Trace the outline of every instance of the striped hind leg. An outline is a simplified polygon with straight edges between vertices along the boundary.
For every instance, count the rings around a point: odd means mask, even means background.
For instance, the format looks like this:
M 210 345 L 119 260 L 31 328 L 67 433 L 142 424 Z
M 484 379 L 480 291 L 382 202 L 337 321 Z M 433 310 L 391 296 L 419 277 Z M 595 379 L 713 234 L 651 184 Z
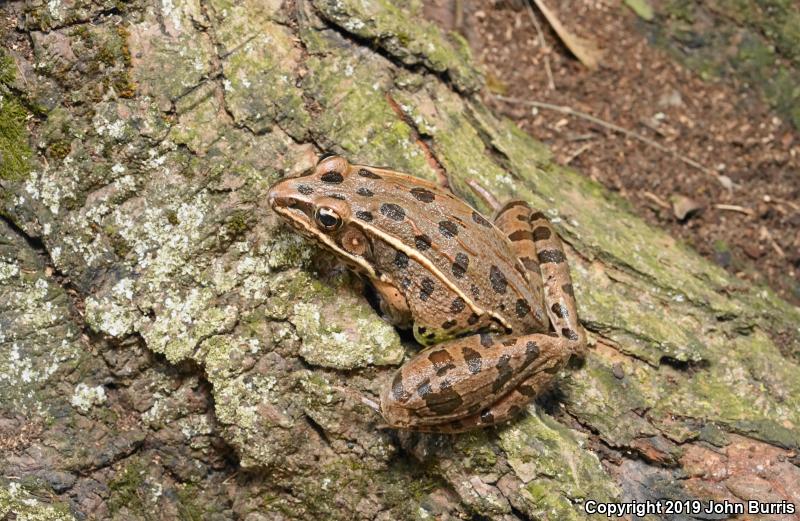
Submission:
M 495 224 L 509 235 L 513 249 L 528 271 L 532 287 L 544 287 L 544 301 L 551 326 L 551 335 L 557 337 L 564 351 L 563 362 L 567 361 L 572 353 L 583 353 L 586 342 L 585 332 L 578 321 L 576 304 L 569 270 L 561 241 L 550 223 L 542 213 L 531 209 L 525 202 L 513 201 L 497 210 Z M 538 395 L 543 392 L 564 363 L 548 366 L 534 373 L 507 394 L 478 413 L 438 427 L 438 432 L 460 432 L 499 424 L 513 417 Z
M 549 221 L 542 212 L 534 210 L 524 201 L 511 201 L 503 206 L 496 212 L 495 225 L 506 233 L 510 241 L 512 249 L 527 271 L 532 291 L 537 298 L 541 295 L 538 288 L 543 288 L 544 294 L 540 301 L 544 303 L 552 331 L 563 337 L 574 353 L 581 353 L 585 348 L 585 333 L 578 320 L 576 303 L 569 269 L 561 240 Z

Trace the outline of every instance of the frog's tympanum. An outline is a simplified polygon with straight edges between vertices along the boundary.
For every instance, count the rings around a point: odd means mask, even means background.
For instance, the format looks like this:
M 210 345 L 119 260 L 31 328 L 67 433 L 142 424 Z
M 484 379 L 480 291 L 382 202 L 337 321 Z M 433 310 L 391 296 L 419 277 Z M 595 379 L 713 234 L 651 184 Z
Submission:
M 494 425 L 512 417 L 544 389 L 573 353 L 580 352 L 585 348 L 585 334 L 579 323 L 569 270 L 560 240 L 545 216 L 517 199 L 499 207 L 492 222 L 445 189 L 433 183 L 387 169 L 351 164 L 341 156 L 322 159 L 314 170 L 301 177 L 284 179 L 272 186 L 269 193 L 270 207 L 300 233 L 313 239 L 355 271 L 369 279 L 380 299 L 381 311 L 396 327 L 413 329 L 415 339 L 426 347 L 399 369 L 381 394 L 380 411 L 390 427 L 433 432 L 457 432 Z

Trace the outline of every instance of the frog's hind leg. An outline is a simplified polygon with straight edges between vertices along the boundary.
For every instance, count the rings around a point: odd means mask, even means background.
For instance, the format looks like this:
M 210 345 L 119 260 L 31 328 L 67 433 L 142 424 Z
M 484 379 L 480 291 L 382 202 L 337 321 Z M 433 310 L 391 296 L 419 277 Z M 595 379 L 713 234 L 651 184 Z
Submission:
M 524 201 L 511 201 L 496 211 L 495 224 L 509 236 L 513 249 L 524 265 L 532 282 L 532 288 L 544 286 L 544 300 L 553 330 L 550 334 L 559 338 L 558 343 L 564 347 L 566 352 L 582 352 L 585 348 L 585 333 L 577 318 L 577 310 L 568 266 L 560 239 L 550 223 L 542 213 L 532 210 Z M 436 426 L 436 431 L 456 433 L 499 424 L 511 419 L 547 387 L 560 367 L 559 363 L 535 372 L 501 398 L 481 411 L 451 422 Z M 541 337 L 536 333 L 529 338 Z M 564 361 L 569 357 L 565 354 Z
M 514 252 L 522 263 L 528 275 L 535 298 L 545 303 L 552 331 L 561 336 L 573 352 L 580 353 L 585 347 L 585 333 L 577 318 L 577 308 L 569 268 L 561 241 L 555 229 L 542 212 L 532 209 L 525 201 L 512 201 L 502 206 L 496 213 L 495 225 L 507 234 Z M 541 293 L 536 294 L 539 287 L 544 289 L 543 300 Z
M 495 213 L 494 224 L 508 237 L 512 251 L 521 265 L 520 270 L 525 273 L 531 291 L 536 302 L 544 302 L 544 296 L 542 292 L 543 284 L 543 278 L 539 265 L 536 245 L 530 218 L 534 212 L 526 202 L 519 200 L 514 200 L 496 208 Z
M 570 346 L 573 353 L 582 354 L 586 346 L 586 334 L 578 319 L 577 308 L 568 264 L 561 240 L 549 220 L 540 211 L 534 211 L 530 216 L 530 223 L 540 272 L 544 282 L 544 296 L 548 314 L 555 333 L 563 337 L 565 343 Z
M 537 396 L 547 389 L 553 378 L 558 366 L 552 366 L 547 370 L 535 373 L 514 389 L 494 403 L 479 412 L 451 422 L 437 425 L 429 430 L 441 433 L 459 433 L 501 424 L 515 417 Z

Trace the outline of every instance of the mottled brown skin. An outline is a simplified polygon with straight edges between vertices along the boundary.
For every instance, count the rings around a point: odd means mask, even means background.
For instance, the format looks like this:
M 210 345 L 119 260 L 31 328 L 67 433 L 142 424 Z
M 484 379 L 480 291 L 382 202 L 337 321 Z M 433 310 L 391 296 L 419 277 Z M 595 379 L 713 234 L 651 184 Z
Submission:
M 567 264 L 559 238 L 545 217 L 521 201 L 512 201 L 498 209 L 493 223 L 438 185 L 390 170 L 351 164 L 337 156 L 324 159 L 308 175 L 280 181 L 268 191 L 271 207 L 297 230 L 333 252 L 349 266 L 370 279 L 381 298 L 381 308 L 387 318 L 400 327 L 413 327 L 415 338 L 427 347 L 401 367 L 381 397 L 381 411 L 389 426 L 422 431 L 456 432 L 497 424 L 513 416 L 544 388 L 572 354 L 585 348 L 585 335 L 579 322 Z

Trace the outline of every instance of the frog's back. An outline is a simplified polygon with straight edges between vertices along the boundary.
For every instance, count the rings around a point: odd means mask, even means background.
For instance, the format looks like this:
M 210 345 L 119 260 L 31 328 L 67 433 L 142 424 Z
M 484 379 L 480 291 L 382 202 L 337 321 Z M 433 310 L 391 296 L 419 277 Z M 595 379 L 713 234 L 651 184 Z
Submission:
M 543 320 L 540 306 L 530 306 L 536 299 L 527 280 L 524 266 L 512 253 L 507 237 L 487 219 L 464 202 L 433 183 L 393 171 L 349 164 L 343 172 L 315 172 L 313 183 L 329 197 L 346 200 L 351 208 L 350 221 L 361 226 L 372 242 L 375 263 L 382 274 L 401 286 L 413 285 L 415 290 L 406 292 L 410 307 L 430 305 L 429 298 L 451 303 L 454 309 L 460 308 L 459 302 L 463 300 L 465 312 L 458 314 L 475 324 L 477 319 L 471 315 L 477 309 L 482 323 L 488 315 L 501 325 L 512 330 L 527 331 L 541 329 Z

